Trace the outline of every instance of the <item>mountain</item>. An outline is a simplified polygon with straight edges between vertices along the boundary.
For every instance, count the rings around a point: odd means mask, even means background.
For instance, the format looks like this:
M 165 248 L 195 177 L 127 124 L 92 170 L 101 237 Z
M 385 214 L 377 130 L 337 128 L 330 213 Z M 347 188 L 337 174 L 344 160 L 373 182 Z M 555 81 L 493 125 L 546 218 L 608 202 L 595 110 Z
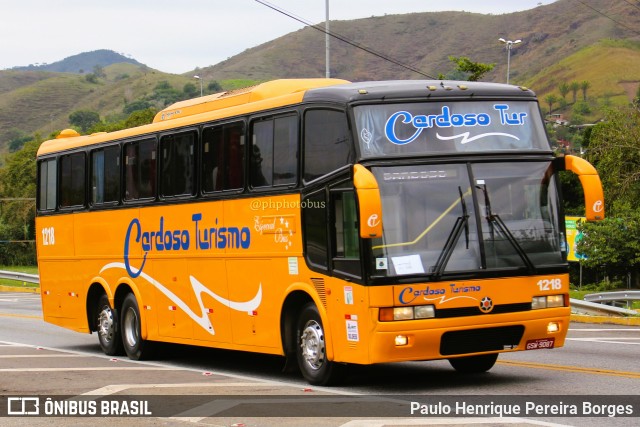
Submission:
M 95 66 L 106 67 L 113 64 L 122 63 L 128 63 L 141 66 L 144 65 L 135 60 L 110 50 L 103 49 L 90 52 L 81 53 L 50 64 L 45 64 L 33 65 L 11 68 L 15 71 L 44 71 L 55 72 L 78 73 L 80 74 L 93 72 Z
M 77 110 L 88 110 L 98 112 L 102 118 L 123 118 L 123 107 L 152 93 L 158 84 L 164 82 L 176 90 L 181 91 L 188 82 L 194 84 L 194 79 L 178 75 L 163 73 L 145 66 L 128 63 L 118 63 L 104 67 L 103 73 L 99 78 L 91 79 L 87 78 L 90 74 L 78 74 L 43 71 L 28 71 L 10 70 L 0 71 L 0 152 L 4 151 L 8 143 L 18 135 L 39 133 L 46 138 L 51 132 L 69 127 L 69 114 Z
M 472 61 L 496 64 L 494 70 L 485 76 L 484 80 L 502 82 L 506 81 L 507 57 L 505 48 L 497 39 L 523 40 L 511 49 L 510 81 L 516 84 L 540 83 L 535 77 L 549 67 L 553 67 L 567 58 L 606 39 L 631 41 L 626 53 L 637 59 L 640 39 L 640 5 L 626 1 L 592 0 L 583 3 L 573 0 L 559 0 L 551 4 L 520 12 L 497 15 L 460 12 L 416 13 L 400 15 L 380 16 L 350 21 L 331 21 L 331 32 L 416 68 L 432 76 L 450 73 L 454 67 L 448 56 L 468 56 Z M 308 27 L 248 50 L 216 65 L 198 71 L 205 79 L 220 80 L 231 77 L 264 80 L 280 77 L 303 77 L 325 76 L 325 47 L 324 34 L 314 28 Z M 353 81 L 389 79 L 416 79 L 422 76 L 336 39 L 331 38 L 331 76 Z M 627 80 L 640 81 L 640 69 L 627 69 Z M 581 72 L 575 68 L 564 77 L 570 78 Z M 618 81 L 609 81 L 609 85 L 615 85 Z

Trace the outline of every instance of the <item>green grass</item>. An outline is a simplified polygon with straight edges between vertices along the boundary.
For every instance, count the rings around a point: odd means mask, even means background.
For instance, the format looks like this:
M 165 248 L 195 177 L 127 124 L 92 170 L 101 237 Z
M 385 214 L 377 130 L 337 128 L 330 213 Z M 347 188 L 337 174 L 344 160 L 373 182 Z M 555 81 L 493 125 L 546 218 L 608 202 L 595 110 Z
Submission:
M 0 266 L 0 270 L 11 271 L 23 273 L 34 274 L 38 274 L 38 266 Z M 0 286 L 22 287 L 29 288 L 37 288 L 40 286 L 38 284 L 20 281 L 5 279 L 0 279 Z

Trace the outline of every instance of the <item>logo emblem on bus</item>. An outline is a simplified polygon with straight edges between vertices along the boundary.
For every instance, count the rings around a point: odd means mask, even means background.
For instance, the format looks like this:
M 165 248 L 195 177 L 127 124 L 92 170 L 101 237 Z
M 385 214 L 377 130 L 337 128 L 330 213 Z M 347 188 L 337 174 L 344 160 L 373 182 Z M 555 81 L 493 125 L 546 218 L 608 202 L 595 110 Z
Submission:
M 598 200 L 594 203 L 593 207 L 593 211 L 597 213 L 602 212 L 603 208 L 603 204 L 602 200 Z
M 367 223 L 367 225 L 372 228 L 378 226 L 380 222 L 379 218 L 377 214 L 373 214 L 368 218 Z
M 486 296 L 481 299 L 479 307 L 480 309 L 483 313 L 487 313 L 491 312 L 493 308 L 494 308 L 492 299 Z

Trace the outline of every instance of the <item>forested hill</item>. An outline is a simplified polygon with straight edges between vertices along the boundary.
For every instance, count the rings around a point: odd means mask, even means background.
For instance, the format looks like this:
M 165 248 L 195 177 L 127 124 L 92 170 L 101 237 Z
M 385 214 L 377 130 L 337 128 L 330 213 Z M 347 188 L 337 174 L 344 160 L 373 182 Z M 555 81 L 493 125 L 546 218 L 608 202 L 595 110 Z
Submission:
M 113 64 L 122 63 L 128 63 L 136 65 L 143 65 L 136 60 L 111 50 L 102 49 L 96 51 L 80 53 L 50 64 L 31 64 L 27 66 L 22 66 L 11 68 L 15 71 L 46 71 L 53 72 L 84 73 L 91 73 L 96 66 L 102 67 L 106 67 Z
M 348 21 L 332 21 L 330 27 L 331 32 L 416 68 L 432 76 L 449 73 L 454 67 L 448 56 L 467 56 L 473 61 L 496 64 L 494 71 L 486 76 L 485 80 L 504 82 L 506 74 L 506 51 L 499 38 L 523 41 L 512 49 L 511 64 L 511 77 L 513 82 L 521 84 L 531 80 L 540 72 L 583 49 L 605 39 L 640 41 L 640 6 L 634 2 L 618 0 L 559 0 L 551 4 L 520 12 L 496 15 L 461 12 L 414 13 L 410 14 L 380 16 Z M 308 27 L 248 50 L 214 66 L 198 71 L 208 79 L 244 78 L 265 80 L 277 77 L 322 77 L 325 73 L 325 45 L 324 34 L 316 29 Z M 415 79 L 423 76 L 333 38 L 331 42 L 331 76 L 354 81 L 407 78 Z

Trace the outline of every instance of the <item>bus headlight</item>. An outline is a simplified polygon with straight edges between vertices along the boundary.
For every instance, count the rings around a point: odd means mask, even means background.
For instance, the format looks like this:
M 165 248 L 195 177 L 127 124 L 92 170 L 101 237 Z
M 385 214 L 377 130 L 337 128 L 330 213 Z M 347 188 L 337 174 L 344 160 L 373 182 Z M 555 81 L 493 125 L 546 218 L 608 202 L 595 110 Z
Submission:
M 417 306 L 414 308 L 415 318 L 418 319 L 431 318 L 435 317 L 435 310 L 433 305 L 425 305 L 423 306 Z
M 537 309 L 548 308 L 561 307 L 565 306 L 565 295 L 551 295 L 549 296 L 545 296 L 533 297 L 532 302 L 532 306 L 531 306 L 533 310 Z
M 423 306 L 401 307 L 391 307 L 381 308 L 379 312 L 379 320 L 384 322 L 420 319 L 433 318 L 435 317 L 435 307 L 432 305 L 421 305 Z
M 396 320 L 410 320 L 414 318 L 414 312 L 413 307 L 397 307 L 393 309 L 393 319 Z

